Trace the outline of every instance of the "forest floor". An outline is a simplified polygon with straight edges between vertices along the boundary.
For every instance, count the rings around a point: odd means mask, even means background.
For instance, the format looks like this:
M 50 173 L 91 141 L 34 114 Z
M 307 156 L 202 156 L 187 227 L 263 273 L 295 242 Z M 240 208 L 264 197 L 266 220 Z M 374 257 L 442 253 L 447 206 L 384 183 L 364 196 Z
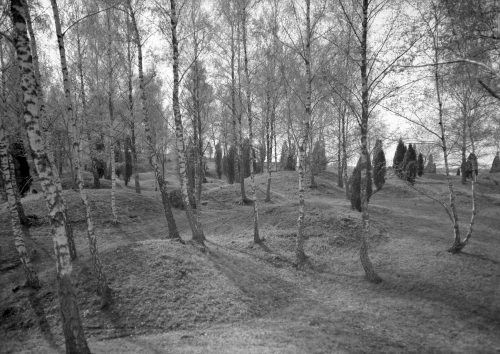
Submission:
M 464 353 L 500 353 L 500 201 L 499 174 L 481 174 L 477 188 L 479 211 L 470 243 L 461 254 L 453 255 L 445 251 L 453 241 L 452 225 L 443 207 L 390 175 L 385 185 L 370 201 L 371 228 L 370 255 L 376 270 L 383 280 L 378 286 L 365 281 L 358 250 L 361 230 L 361 214 L 351 209 L 342 189 L 336 186 L 336 175 L 327 171 L 316 177 L 317 189 L 306 188 L 305 251 L 309 258 L 306 267 L 297 270 L 294 257 L 298 210 L 297 172 L 273 172 L 271 203 L 264 202 L 267 174 L 257 175 L 260 231 L 265 241 L 261 246 L 253 244 L 253 208 L 239 203 L 239 185 L 230 185 L 211 176 L 204 185 L 202 222 L 207 240 L 205 249 L 191 244 L 183 245 L 166 239 L 167 229 L 159 192 L 155 192 L 152 173 L 141 173 L 142 195 L 134 194 L 133 181 L 126 187 L 120 179 L 117 188 L 118 225 L 111 224 L 110 189 L 88 190 L 97 227 L 100 254 L 114 298 L 107 308 L 101 309 L 90 264 L 83 210 L 77 191 L 64 191 L 74 228 L 79 257 L 72 266 L 82 320 L 92 353 Z M 33 262 L 44 286 L 37 293 L 23 288 L 24 277 L 15 252 L 6 206 L 0 204 L 0 353 L 65 353 L 59 315 L 52 243 L 41 193 L 22 198 L 26 213 L 39 216 L 37 225 L 25 230 L 28 247 L 38 250 Z M 447 204 L 446 179 L 441 175 L 425 175 L 417 179 L 416 188 Z M 457 190 L 461 232 L 465 234 L 470 220 L 470 185 L 460 185 L 458 177 L 453 177 Z M 174 214 L 183 240 L 190 240 L 190 232 L 184 211 L 175 210 Z M 173 175 L 168 175 L 169 189 L 179 184 Z M 248 194 L 251 186 L 246 180 Z

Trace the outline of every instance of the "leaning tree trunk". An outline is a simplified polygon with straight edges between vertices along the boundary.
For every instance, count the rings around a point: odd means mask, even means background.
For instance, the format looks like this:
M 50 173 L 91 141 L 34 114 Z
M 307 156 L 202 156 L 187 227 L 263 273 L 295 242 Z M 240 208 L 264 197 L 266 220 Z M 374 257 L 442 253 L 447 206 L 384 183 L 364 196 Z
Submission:
M 147 109 L 147 105 L 144 80 L 143 69 L 142 44 L 140 38 L 139 32 L 135 17 L 135 14 L 132 8 L 130 0 L 127 3 L 127 4 L 132 22 L 133 29 L 135 34 L 135 40 L 137 48 L 138 56 L 139 86 L 142 107 L 143 121 L 146 139 L 150 154 L 150 160 L 154 168 L 156 177 L 155 182 L 155 191 L 156 189 L 156 183 L 160 188 L 165 216 L 167 221 L 169 233 L 168 238 L 177 240 L 181 240 L 175 220 L 172 212 L 172 208 L 169 199 L 165 181 L 157 161 L 157 156 L 153 141 Z
M 46 203 L 49 208 L 49 214 L 56 258 L 57 277 L 63 332 L 65 337 L 67 353 L 90 353 L 81 323 L 77 301 L 71 280 L 72 266 L 68 249 L 67 230 L 65 225 L 64 208 L 62 192 L 55 183 L 55 178 L 41 139 L 39 121 L 38 100 L 29 41 L 26 28 L 25 13 L 21 0 L 11 0 L 11 13 L 15 30 L 14 40 L 21 77 L 21 84 L 23 92 L 24 109 L 24 119 L 30 142 L 31 149 L 34 153 L 35 164 Z
M 7 198 L 14 238 L 14 242 L 27 280 L 27 286 L 35 289 L 40 287 L 40 283 L 36 273 L 30 261 L 24 241 L 23 232 L 18 213 L 16 203 L 8 159 L 7 139 L 6 138 L 3 120 L 3 116 L 0 121 L 0 170 L 4 180 L 4 187 Z
M 186 169 L 186 161 L 184 147 L 182 119 L 180 111 L 179 96 L 179 74 L 178 70 L 179 62 L 179 57 L 177 33 L 177 27 L 178 21 L 176 9 L 176 0 L 170 0 L 171 12 L 170 16 L 171 20 L 172 45 L 173 55 L 173 107 L 176 132 L 176 144 L 178 159 L 181 188 L 185 209 L 189 224 L 191 228 L 193 240 L 199 243 L 203 244 L 204 237 L 202 228 L 198 221 L 195 217 L 190 203 L 188 191 Z
M 362 106 L 361 129 L 361 162 L 360 166 L 361 172 L 361 181 L 360 185 L 361 191 L 361 202 L 363 229 L 361 240 L 360 255 L 361 262 L 364 269 L 367 280 L 373 283 L 379 283 L 383 280 L 377 274 L 374 269 L 368 254 L 368 247 L 367 240 L 370 234 L 370 217 L 368 207 L 368 201 L 369 197 L 367 193 L 368 178 L 370 178 L 368 168 L 369 154 L 367 144 L 369 109 L 368 75 L 367 72 L 367 43 L 368 21 L 368 12 L 369 0 L 363 0 L 362 34 L 361 45 L 361 70 L 362 92 Z
M 111 13 L 111 9 L 106 10 L 107 16 L 108 44 L 107 58 L 108 60 L 108 106 L 110 121 L 110 134 L 111 172 L 111 196 L 112 220 L 113 224 L 118 224 L 118 217 L 116 205 L 116 173 L 115 150 L 115 128 L 113 100 L 113 85 L 112 81 L 113 77 L 112 48 L 111 18 L 110 20 Z
M 97 288 L 103 300 L 103 305 L 107 304 L 110 291 L 107 284 L 107 280 L 98 254 L 97 245 L 97 239 L 95 235 L 95 230 L 92 218 L 90 205 L 85 188 L 81 168 L 80 148 L 78 132 L 78 122 L 77 117 L 74 113 L 71 98 L 71 92 L 68 67 L 66 60 L 64 39 L 61 30 L 58 7 L 56 1 L 52 0 L 52 5 L 58 42 L 63 80 L 63 85 L 65 94 L 67 114 L 72 123 L 73 145 L 73 158 L 76 178 L 81 200 L 84 207 L 87 226 L 87 232 L 92 263 L 95 275 L 98 283 Z

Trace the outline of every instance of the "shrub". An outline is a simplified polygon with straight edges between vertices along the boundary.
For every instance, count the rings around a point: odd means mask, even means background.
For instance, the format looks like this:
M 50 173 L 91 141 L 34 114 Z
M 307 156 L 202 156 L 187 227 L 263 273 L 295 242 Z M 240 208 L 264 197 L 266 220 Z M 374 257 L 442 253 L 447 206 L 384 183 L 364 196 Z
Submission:
M 317 140 L 314 146 L 312 153 L 312 158 L 311 171 L 314 175 L 320 172 L 325 170 L 327 165 L 328 161 L 326 157 L 326 153 L 324 141 L 318 140 Z
M 373 181 L 375 185 L 377 190 L 381 189 L 385 183 L 386 167 L 386 163 L 385 154 L 382 147 L 382 140 L 377 140 L 374 152 L 373 173 Z
M 412 144 L 409 144 L 408 148 L 405 155 L 403 162 L 404 176 L 405 179 L 412 184 L 414 183 L 416 177 L 417 171 L 417 157 L 416 152 L 413 147 Z M 413 162 L 412 166 L 409 165 Z
M 467 178 L 471 178 L 473 174 L 478 175 L 478 164 L 476 155 L 473 153 L 471 153 L 468 157 L 467 161 L 466 170 L 466 176 Z
M 407 165 L 405 171 L 406 176 L 406 180 L 412 185 L 414 184 L 417 173 L 417 162 L 415 161 L 410 161 Z
M 417 174 L 420 178 L 424 173 L 424 165 L 423 156 L 420 152 L 418 155 L 417 162 Z
M 222 160 L 222 150 L 219 142 L 215 147 L 215 166 L 217 175 L 220 181 L 222 174 L 223 167 Z
M 133 173 L 133 165 L 131 149 L 133 148 L 132 143 L 130 137 L 126 136 L 124 147 L 125 151 L 125 159 L 124 178 L 124 182 L 127 186 Z
M 116 163 L 115 166 L 115 174 L 117 178 L 121 178 L 122 175 L 124 175 L 125 169 L 125 168 L 124 164 L 120 163 Z
M 172 206 L 172 207 L 183 210 L 185 208 L 182 196 L 182 193 L 180 188 L 179 188 L 172 190 L 168 195 L 169 200 Z M 196 203 L 195 199 L 193 195 L 190 195 L 190 203 L 193 209 L 196 209 Z
M 490 173 L 493 173 L 500 172 L 500 161 L 499 154 L 497 151 L 496 157 L 495 155 L 494 159 L 492 163 L 492 166 L 490 170 Z
M 288 145 L 286 141 L 285 141 L 282 146 L 280 157 L 280 164 L 282 169 L 285 170 L 286 168 L 287 161 L 288 155 Z
M 296 170 L 297 160 L 297 151 L 295 146 L 296 145 L 292 143 L 288 150 L 287 160 L 286 161 L 285 170 L 291 171 L 295 171 Z
M 242 175 L 246 178 L 250 176 L 250 154 L 251 152 L 249 139 L 245 138 L 243 141 L 242 148 L 242 155 L 244 171 L 243 170 Z
M 401 138 L 400 138 L 397 146 L 395 154 L 393 160 L 393 168 L 397 177 L 402 178 L 403 172 L 403 161 L 405 156 L 406 148 Z
M 350 190 L 350 200 L 352 209 L 362 212 L 361 203 L 361 156 L 349 180 Z M 369 155 L 368 156 L 367 182 L 367 197 L 369 202 L 370 198 L 372 194 L 372 186 L 371 167 L 371 163 Z
M 236 154 L 236 150 L 235 146 L 230 146 L 228 151 L 227 160 L 227 175 L 226 173 L 227 179 L 229 184 L 234 184 L 235 180 L 235 172 Z

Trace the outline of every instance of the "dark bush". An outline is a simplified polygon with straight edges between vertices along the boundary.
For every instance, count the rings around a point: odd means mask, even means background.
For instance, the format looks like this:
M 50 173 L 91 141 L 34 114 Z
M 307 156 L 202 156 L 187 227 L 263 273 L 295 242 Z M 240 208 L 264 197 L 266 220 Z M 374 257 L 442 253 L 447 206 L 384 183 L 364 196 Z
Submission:
M 362 211 L 361 204 L 361 156 L 349 180 L 350 190 L 350 199 L 352 208 L 361 212 Z M 370 198 L 372 194 L 372 184 L 371 167 L 371 163 L 369 155 L 368 156 L 367 182 L 367 197 L 369 202 Z
M 21 196 L 24 196 L 29 190 L 32 183 L 32 178 L 30 174 L 30 169 L 27 158 L 27 154 L 22 141 L 20 138 L 16 138 L 16 139 L 10 146 L 10 150 L 15 176 L 17 187 L 19 192 Z
M 236 165 L 235 167 L 236 161 L 236 150 L 235 146 L 230 146 L 227 157 L 227 175 L 226 173 L 227 179 L 229 184 L 233 184 L 235 183 L 235 179 Z
M 406 148 L 401 138 L 400 138 L 397 146 L 395 154 L 393 160 L 393 168 L 397 177 L 402 178 L 403 172 L 404 170 L 403 165 L 403 161 L 405 156 Z
M 417 164 L 417 174 L 420 178 L 424 173 L 424 165 L 423 156 L 420 152 L 418 155 Z
M 217 175 L 219 180 L 221 179 L 222 174 L 223 170 L 222 157 L 222 150 L 219 142 L 215 147 L 215 166 Z
M 382 188 L 385 183 L 386 167 L 386 163 L 385 154 L 382 147 L 382 140 L 377 140 L 376 146 L 374 152 L 373 181 L 378 191 Z
M 185 208 L 182 196 L 181 190 L 182 189 L 178 188 L 173 190 L 168 194 L 170 203 L 171 203 L 172 207 L 183 210 Z M 190 203 L 193 209 L 196 209 L 196 203 L 195 199 L 193 195 L 191 195 L 190 198 Z

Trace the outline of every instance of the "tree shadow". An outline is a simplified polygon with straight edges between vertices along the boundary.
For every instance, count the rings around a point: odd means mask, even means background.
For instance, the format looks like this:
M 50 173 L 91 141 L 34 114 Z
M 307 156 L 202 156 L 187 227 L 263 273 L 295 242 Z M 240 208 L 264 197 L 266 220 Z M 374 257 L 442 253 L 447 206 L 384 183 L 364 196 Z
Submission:
M 464 255 L 464 256 L 478 259 L 491 262 L 492 263 L 499 266 L 500 262 L 489 258 L 483 255 L 467 253 L 465 252 L 461 252 L 457 255 Z
M 28 298 L 31 306 L 32 307 L 41 332 L 43 336 L 49 345 L 54 351 L 59 353 L 63 353 L 63 351 L 58 345 L 53 333 L 52 333 L 50 325 L 47 319 L 45 311 L 42 303 L 42 299 L 50 294 L 50 291 L 41 296 L 36 291 L 30 291 Z
M 251 299 L 249 306 L 252 314 L 258 316 L 262 316 L 271 310 L 288 305 L 290 301 L 297 293 L 294 284 L 289 282 L 277 275 L 271 270 L 264 267 L 258 262 L 251 259 L 220 250 L 208 248 L 206 253 L 208 258 L 219 272 L 223 274 L 247 296 Z

